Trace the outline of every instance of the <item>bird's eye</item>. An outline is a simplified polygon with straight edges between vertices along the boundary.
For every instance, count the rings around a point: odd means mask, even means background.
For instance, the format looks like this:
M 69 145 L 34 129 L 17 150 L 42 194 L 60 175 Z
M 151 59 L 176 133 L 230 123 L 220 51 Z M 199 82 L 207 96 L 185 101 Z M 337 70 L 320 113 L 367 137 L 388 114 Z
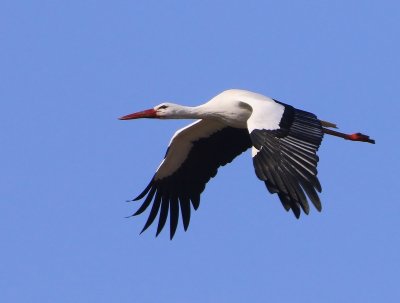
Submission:
M 167 107 L 167 105 L 163 105 L 158 108 L 159 109 L 166 109 Z

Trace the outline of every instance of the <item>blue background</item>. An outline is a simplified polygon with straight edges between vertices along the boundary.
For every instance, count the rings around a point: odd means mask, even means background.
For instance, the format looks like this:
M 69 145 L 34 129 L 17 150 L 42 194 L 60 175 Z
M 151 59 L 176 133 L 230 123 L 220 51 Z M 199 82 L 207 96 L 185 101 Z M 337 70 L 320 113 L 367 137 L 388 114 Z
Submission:
M 400 6 L 398 1 L 96 1 L 19 1 L 3 0 L 0 5 L 0 98 L 1 102 L 0 135 L 0 242 L 0 302 L 357 302 L 399 302 L 400 239 L 399 162 L 399 67 Z M 171 242 L 165 230 L 156 240 L 154 227 L 138 236 L 147 216 L 125 219 L 137 209 L 137 203 L 124 203 L 145 187 L 159 164 L 172 134 L 190 121 L 118 121 L 117 117 L 167 101 L 190 105 L 200 104 L 227 88 L 242 88 L 258 92 L 317 114 L 320 118 L 337 123 L 344 132 L 361 131 L 376 139 L 377 145 L 346 141 L 326 136 L 320 151 L 319 175 L 323 188 L 323 210 L 297 220 L 283 209 L 276 195 L 271 196 L 255 176 L 249 153 L 243 154 L 211 180 L 202 196 L 202 202 L 185 234 L 180 223 L 175 239 Z

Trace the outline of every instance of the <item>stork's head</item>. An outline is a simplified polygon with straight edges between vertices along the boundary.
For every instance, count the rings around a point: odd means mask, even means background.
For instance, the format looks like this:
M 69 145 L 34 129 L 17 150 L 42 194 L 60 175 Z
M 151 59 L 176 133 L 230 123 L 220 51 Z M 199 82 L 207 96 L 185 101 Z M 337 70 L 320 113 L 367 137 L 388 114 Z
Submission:
M 170 103 L 163 103 L 158 105 L 153 108 L 138 112 L 123 116 L 118 119 L 122 120 L 126 120 L 144 118 L 179 118 L 180 115 L 182 110 L 182 107 L 176 104 Z

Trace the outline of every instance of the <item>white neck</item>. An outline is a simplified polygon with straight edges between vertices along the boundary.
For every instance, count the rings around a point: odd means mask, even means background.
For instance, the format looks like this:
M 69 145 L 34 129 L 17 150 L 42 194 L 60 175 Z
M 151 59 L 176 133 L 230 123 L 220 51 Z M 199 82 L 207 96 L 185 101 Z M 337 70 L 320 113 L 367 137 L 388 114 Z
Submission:
M 164 118 L 179 119 L 195 119 L 216 120 L 233 127 L 243 128 L 246 127 L 246 122 L 250 114 L 250 110 L 233 106 L 230 111 L 230 107 L 218 106 L 220 105 L 213 102 L 209 102 L 202 105 L 193 107 L 177 105 L 174 105 L 173 111 L 168 115 Z

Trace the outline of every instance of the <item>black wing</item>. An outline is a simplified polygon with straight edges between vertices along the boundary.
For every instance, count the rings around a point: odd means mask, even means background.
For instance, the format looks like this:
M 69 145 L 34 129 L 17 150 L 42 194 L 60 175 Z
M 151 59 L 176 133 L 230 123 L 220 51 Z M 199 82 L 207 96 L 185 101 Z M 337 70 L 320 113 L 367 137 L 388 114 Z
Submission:
M 316 153 L 321 143 L 323 137 L 323 133 L 321 123 L 314 114 L 300 110 L 288 105 L 278 102 L 285 107 L 278 129 L 274 130 L 254 129 L 250 134 L 253 145 L 256 149 L 253 158 L 253 162 L 257 177 L 265 182 L 267 189 L 272 193 L 277 193 L 285 209 L 287 210 L 291 209 L 297 218 L 300 216 L 300 207 L 307 215 L 309 212 L 309 206 L 307 200 L 307 196 L 318 210 L 321 211 L 321 203 L 316 191 L 321 192 L 321 186 L 317 176 L 317 164 L 319 159 Z
M 176 230 L 179 218 L 179 208 L 181 212 L 184 229 L 187 230 L 189 224 L 192 204 L 195 211 L 199 207 L 200 195 L 203 191 L 207 182 L 216 175 L 219 167 L 231 162 L 237 156 L 252 146 L 251 140 L 247 129 L 240 129 L 226 126 L 218 122 L 200 120 L 177 132 L 171 141 L 164 160 L 147 187 L 135 200 L 139 200 L 146 197 L 142 205 L 133 215 L 141 214 L 152 204 L 148 219 L 143 228 L 142 233 L 152 224 L 159 213 L 159 218 L 156 236 L 160 233 L 166 222 L 169 212 L 170 222 L 170 238 L 172 239 Z

